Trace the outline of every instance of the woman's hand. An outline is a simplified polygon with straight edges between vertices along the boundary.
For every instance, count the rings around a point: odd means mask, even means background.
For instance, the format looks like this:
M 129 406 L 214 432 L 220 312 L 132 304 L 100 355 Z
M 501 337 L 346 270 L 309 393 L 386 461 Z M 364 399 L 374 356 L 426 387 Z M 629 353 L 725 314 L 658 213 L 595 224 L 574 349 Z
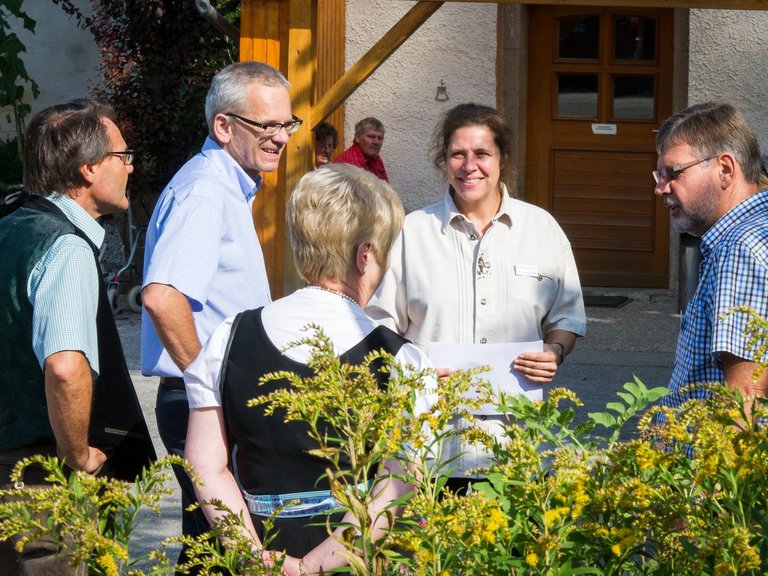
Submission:
M 443 380 L 449 377 L 454 371 L 453 369 L 449 368 L 435 368 L 435 372 L 438 378 L 442 380 Z
M 282 567 L 282 576 L 308 576 L 308 572 L 303 563 L 303 559 L 285 555 Z
M 539 353 L 521 353 L 513 362 L 512 367 L 533 382 L 548 383 L 553 380 L 557 372 L 560 355 L 560 348 L 556 345 L 544 344 L 544 351 Z

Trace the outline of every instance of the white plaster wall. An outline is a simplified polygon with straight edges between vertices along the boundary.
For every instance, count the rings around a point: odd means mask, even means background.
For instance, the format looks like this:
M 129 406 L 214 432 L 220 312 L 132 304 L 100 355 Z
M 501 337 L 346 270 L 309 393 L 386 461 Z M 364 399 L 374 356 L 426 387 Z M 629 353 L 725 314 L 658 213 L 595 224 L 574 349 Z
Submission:
M 759 139 L 763 155 L 768 154 L 768 71 L 766 67 L 768 60 L 768 11 L 754 10 L 698 10 L 690 10 L 690 46 L 688 104 L 694 104 L 713 99 L 728 99 L 737 104 L 744 114 L 748 123 Z
M 34 34 L 23 28 L 21 20 L 11 17 L 9 24 L 26 48 L 26 53 L 22 54 L 29 76 L 36 81 L 40 89 L 40 96 L 32 101 L 30 90 L 26 90 L 26 100 L 32 105 L 32 115 L 47 106 L 87 95 L 89 87 L 97 80 L 98 66 L 98 51 L 90 33 L 78 28 L 75 19 L 67 15 L 61 8 L 46 0 L 31 0 L 23 3 L 23 9 L 37 23 Z M 2 109 L 0 115 L 0 138 L 5 139 L 15 134 L 12 124 L 7 123 L 5 117 L 6 109 Z M 75 4 L 86 13 L 90 11 L 90 0 L 76 0 Z
M 386 131 L 382 154 L 392 185 L 400 195 L 407 209 L 414 210 L 439 198 L 444 190 L 443 177 L 437 174 L 429 158 L 432 134 L 442 114 L 455 105 L 469 101 L 492 106 L 496 106 L 496 5 L 481 3 L 450 3 L 442 6 L 369 78 L 347 99 L 345 115 L 345 145 L 352 143 L 355 122 L 367 116 L 375 116 L 384 123 Z M 350 67 L 402 17 L 416 3 L 399 0 L 346 0 L 346 69 Z M 439 103 L 435 98 L 441 79 L 446 84 L 449 101 Z

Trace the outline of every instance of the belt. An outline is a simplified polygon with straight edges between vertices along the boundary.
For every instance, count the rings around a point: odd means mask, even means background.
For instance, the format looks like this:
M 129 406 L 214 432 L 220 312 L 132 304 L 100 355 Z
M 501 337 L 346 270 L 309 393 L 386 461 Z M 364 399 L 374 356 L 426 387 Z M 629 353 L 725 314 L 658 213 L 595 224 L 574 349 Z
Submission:
M 301 492 L 275 495 L 253 495 L 241 490 L 250 513 L 258 516 L 282 518 L 295 517 L 305 517 L 342 511 L 342 507 L 329 490 Z M 355 486 L 357 490 L 363 491 L 369 488 L 369 483 L 365 482 Z
M 185 386 L 183 378 L 177 377 L 160 377 L 160 385 L 167 388 L 181 390 L 185 390 Z

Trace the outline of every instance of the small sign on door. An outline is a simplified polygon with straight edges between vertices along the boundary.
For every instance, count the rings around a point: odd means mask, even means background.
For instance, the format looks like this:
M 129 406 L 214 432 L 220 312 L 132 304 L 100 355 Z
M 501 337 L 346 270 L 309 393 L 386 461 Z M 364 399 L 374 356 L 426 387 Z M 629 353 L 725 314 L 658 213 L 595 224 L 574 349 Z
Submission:
M 617 135 L 617 128 L 616 124 L 610 124 L 592 123 L 591 125 L 593 134 L 598 135 Z

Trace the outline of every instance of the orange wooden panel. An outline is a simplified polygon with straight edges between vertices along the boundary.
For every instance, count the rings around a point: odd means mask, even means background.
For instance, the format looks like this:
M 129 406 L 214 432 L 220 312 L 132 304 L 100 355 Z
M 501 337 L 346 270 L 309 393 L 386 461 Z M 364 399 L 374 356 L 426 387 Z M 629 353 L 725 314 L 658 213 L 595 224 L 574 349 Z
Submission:
M 285 160 L 283 160 L 277 172 L 262 174 L 262 185 L 256 196 L 253 206 L 253 219 L 262 246 L 273 298 L 283 294 L 285 270 L 284 263 L 285 240 L 284 227 L 285 199 Z M 280 47 L 287 35 L 287 3 L 279 0 L 241 0 L 241 31 L 240 56 L 241 60 L 255 60 L 265 62 L 285 73 Z
M 345 72 L 345 0 L 318 0 L 315 49 L 316 53 L 317 71 L 313 101 L 316 102 Z M 340 153 L 344 148 L 344 107 L 340 106 L 326 120 L 335 127 L 339 135 L 339 141 L 336 153 Z M 313 121 L 311 125 L 315 126 L 317 122 Z

